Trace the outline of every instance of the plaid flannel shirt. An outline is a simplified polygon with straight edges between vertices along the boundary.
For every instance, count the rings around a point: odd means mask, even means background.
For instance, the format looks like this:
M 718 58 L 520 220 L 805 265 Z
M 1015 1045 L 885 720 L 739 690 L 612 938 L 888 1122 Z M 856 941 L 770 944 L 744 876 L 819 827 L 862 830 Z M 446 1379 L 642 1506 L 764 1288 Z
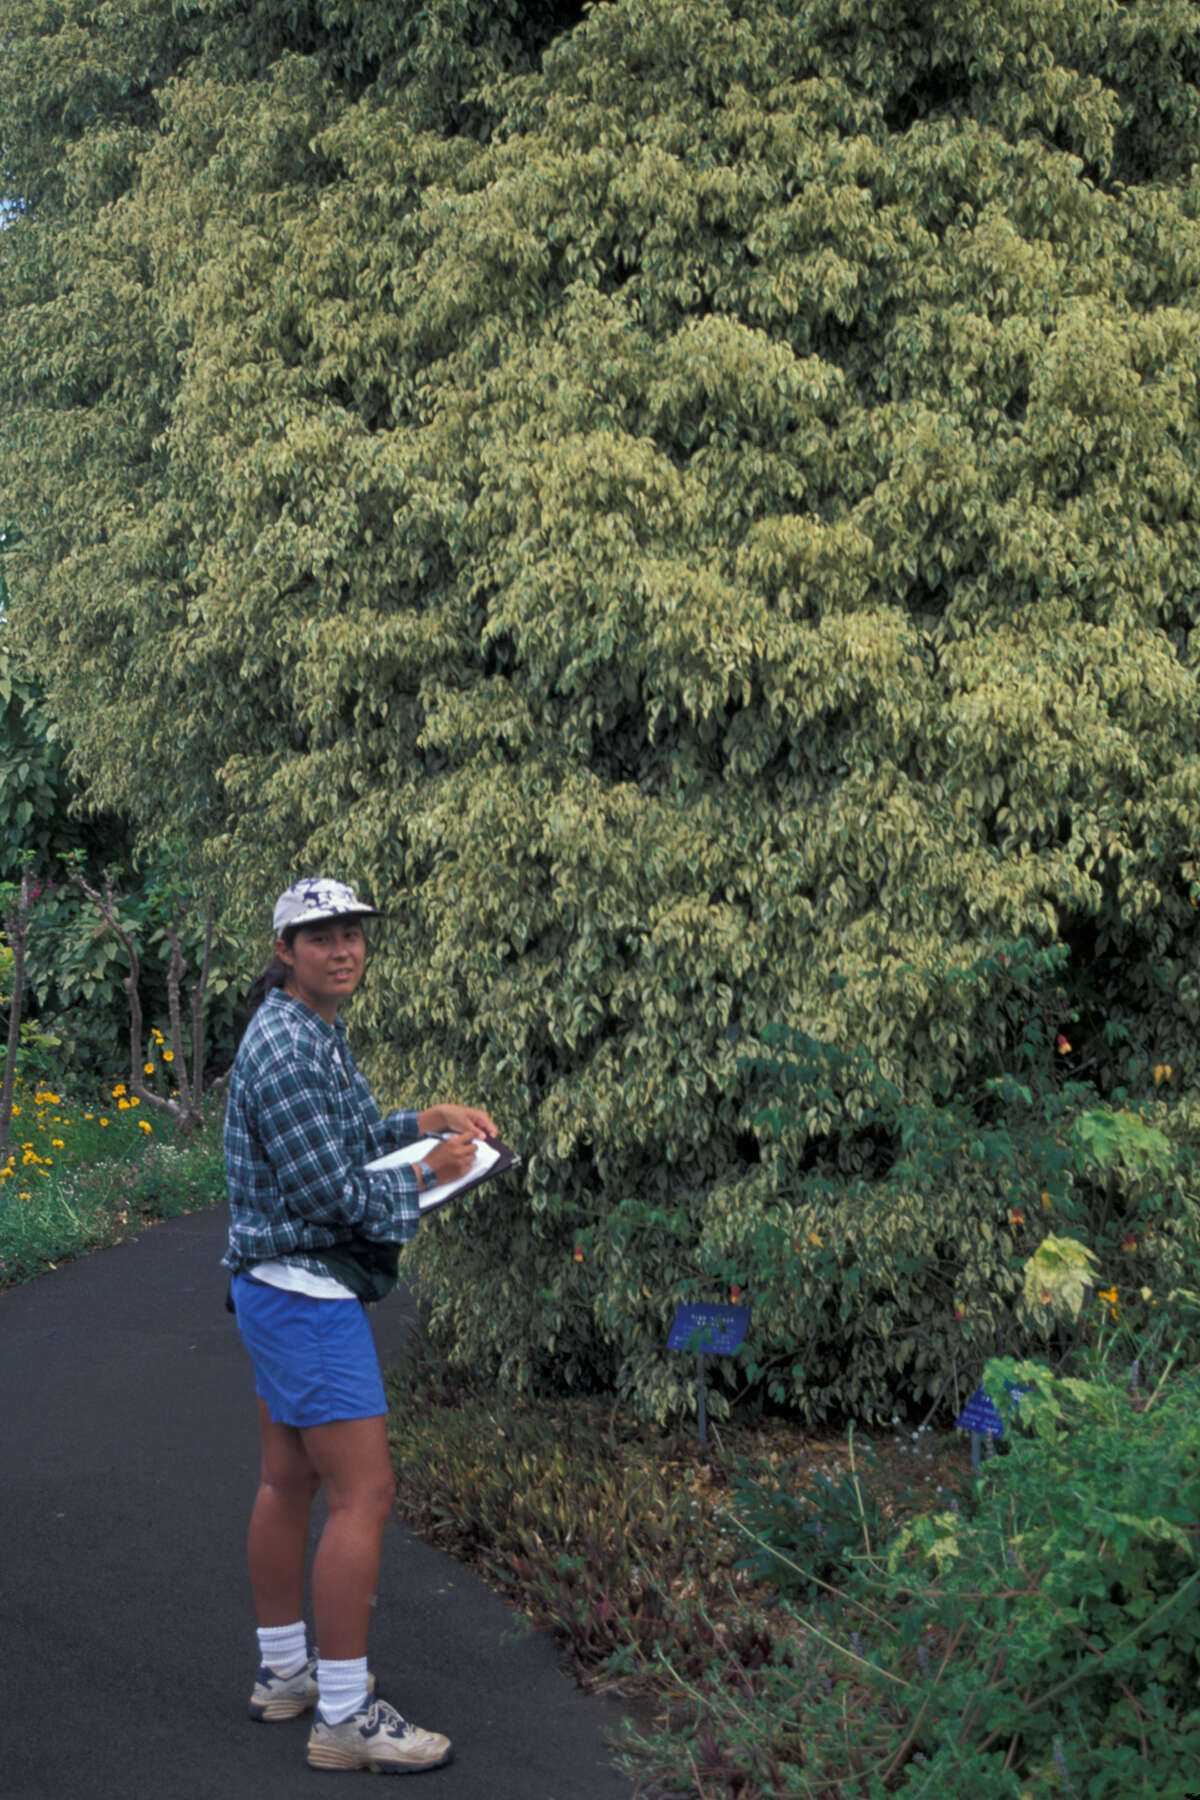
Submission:
M 379 1242 L 405 1242 L 414 1235 L 419 1217 L 417 1178 L 409 1166 L 369 1172 L 363 1164 L 418 1138 L 417 1113 L 406 1110 L 382 1116 L 350 1053 L 341 1019 L 331 1026 L 299 999 L 274 988 L 252 1018 L 236 1056 L 229 1084 L 224 1140 L 231 1218 L 229 1245 L 221 1264 L 234 1273 L 278 1257 L 325 1274 L 320 1252 L 359 1237 Z

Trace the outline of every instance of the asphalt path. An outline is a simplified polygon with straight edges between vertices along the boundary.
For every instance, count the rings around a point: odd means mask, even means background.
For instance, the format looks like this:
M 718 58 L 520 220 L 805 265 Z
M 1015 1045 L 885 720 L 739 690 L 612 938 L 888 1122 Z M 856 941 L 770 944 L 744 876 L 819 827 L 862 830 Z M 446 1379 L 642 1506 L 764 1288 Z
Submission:
M 257 1433 L 251 1367 L 223 1303 L 224 1207 L 167 1223 L 0 1296 L 0 1795 L 11 1800 L 320 1800 L 355 1778 L 307 1769 L 304 1756 L 309 1719 L 255 1725 L 246 1714 L 257 1663 L 253 1614 L 244 1567 L 244 1536 L 257 1476 Z M 608 1735 L 622 1716 L 616 1703 L 582 1694 L 561 1668 L 549 1639 L 524 1629 L 507 1606 L 460 1565 L 396 1524 L 388 1530 L 370 1655 L 381 1693 L 414 1721 L 454 1739 L 455 1761 L 419 1777 L 428 1800 L 629 1800 L 631 1786 L 613 1768 Z M 384 1366 L 400 1352 L 412 1307 L 399 1293 L 373 1312 Z

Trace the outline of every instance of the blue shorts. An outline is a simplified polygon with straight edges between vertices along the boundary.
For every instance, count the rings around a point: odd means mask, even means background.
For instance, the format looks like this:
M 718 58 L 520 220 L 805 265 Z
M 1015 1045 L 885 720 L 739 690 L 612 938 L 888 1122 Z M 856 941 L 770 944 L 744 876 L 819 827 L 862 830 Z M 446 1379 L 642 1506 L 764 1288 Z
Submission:
M 303 1429 L 342 1420 L 372 1417 L 387 1412 L 387 1404 L 367 1310 L 358 1300 L 320 1299 L 272 1287 L 240 1273 L 233 1278 L 232 1291 L 238 1326 L 255 1368 L 256 1389 L 274 1423 Z

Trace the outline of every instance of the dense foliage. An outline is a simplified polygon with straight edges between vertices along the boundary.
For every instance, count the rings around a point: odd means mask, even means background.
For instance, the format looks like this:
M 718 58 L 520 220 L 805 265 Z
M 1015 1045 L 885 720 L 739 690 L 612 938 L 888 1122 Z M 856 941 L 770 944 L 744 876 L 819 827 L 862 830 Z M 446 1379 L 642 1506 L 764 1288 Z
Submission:
M 234 884 L 246 932 L 287 874 L 324 865 L 365 884 L 390 912 L 359 1018 L 380 1083 L 394 1095 L 479 1094 L 526 1154 L 525 1178 L 430 1229 L 417 1255 L 423 1283 L 462 1352 L 521 1376 L 616 1381 L 661 1412 L 685 1394 L 660 1349 L 676 1297 L 775 1284 L 802 1176 L 889 1206 L 900 1114 L 813 1086 L 785 1143 L 771 1141 L 755 1050 L 772 1022 L 869 1061 L 905 1104 L 964 1108 L 979 1130 L 1015 1117 L 992 1083 L 1038 1062 L 1041 1100 L 1064 1077 L 1096 1084 L 1086 1102 L 1195 1087 L 1194 856 L 1200 809 L 1196 672 L 1200 23 L 1187 0 L 809 0 L 612 0 L 551 41 L 555 8 L 346 0 L 0 0 L 2 180 L 17 202 L 0 261 L 0 471 L 22 541 L 12 623 L 39 668 L 94 802 L 129 810 L 151 843 L 176 832 Z M 929 1169 L 902 1222 L 936 1218 L 912 1283 L 955 1287 L 954 1221 L 971 1241 L 1008 1223 L 1003 1171 L 955 1159 Z M 1022 1007 L 997 943 L 1064 946 L 1056 983 L 1037 988 L 1041 1042 L 1014 1063 Z M 801 1289 L 765 1314 L 753 1355 L 787 1364 L 808 1307 Z M 886 1378 L 929 1390 L 941 1374 L 887 1351 Z
M 994 1364 L 988 1385 L 999 1398 L 1014 1374 L 1026 1390 L 1019 1404 L 1031 1434 L 1011 1430 L 1009 1453 L 993 1462 L 967 1508 L 921 1514 L 885 1541 L 861 1539 L 855 1569 L 836 1602 L 793 1612 L 766 1665 L 740 1667 L 731 1655 L 719 1681 L 708 1681 L 670 1732 L 631 1735 L 629 1766 L 650 1777 L 638 1792 L 748 1797 L 802 1793 L 816 1800 L 882 1800 L 891 1793 L 929 1800 L 966 1792 L 988 1800 L 1076 1794 L 1095 1800 L 1186 1800 L 1194 1791 L 1200 1719 L 1196 1690 L 1200 1648 L 1196 1622 L 1197 1372 L 1151 1390 L 1105 1370 L 1094 1380 L 1057 1380 L 1035 1364 Z

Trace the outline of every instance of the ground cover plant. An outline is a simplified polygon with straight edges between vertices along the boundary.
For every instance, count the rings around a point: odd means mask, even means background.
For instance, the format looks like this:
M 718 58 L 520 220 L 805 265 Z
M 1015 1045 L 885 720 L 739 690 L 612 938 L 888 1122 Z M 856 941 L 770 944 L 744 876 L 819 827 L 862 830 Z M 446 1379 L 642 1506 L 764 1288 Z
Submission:
M 757 1670 L 728 1663 L 720 1680 L 691 1686 L 689 1704 L 671 1732 L 629 1733 L 626 1760 L 642 1794 L 704 1800 L 808 1795 L 833 1800 L 901 1793 L 936 1800 L 958 1793 L 998 1800 L 1074 1794 L 1100 1800 L 1192 1796 L 1200 1741 L 1200 1635 L 1195 1608 L 1200 1460 L 1197 1371 L 1145 1390 L 1111 1372 L 1087 1381 L 1052 1376 L 1044 1367 L 1000 1362 L 989 1369 L 990 1390 L 1001 1398 L 1006 1378 L 1021 1383 L 1025 1427 L 986 1469 L 969 1507 L 918 1516 L 871 1553 L 863 1551 L 840 1596 L 789 1614 L 772 1657 Z
M 224 1199 L 224 1169 L 217 1107 L 208 1106 L 200 1129 L 182 1141 L 174 1129 L 146 1116 L 147 1110 L 122 1082 L 110 1083 L 90 1102 L 70 1098 L 48 1084 L 18 1078 L 13 1109 L 11 1154 L 0 1170 L 0 1289 L 26 1281 L 65 1261 L 118 1241 L 144 1226 Z M 147 1068 L 164 1081 L 161 1044 L 154 1045 Z
M 434 1543 L 473 1564 L 538 1626 L 551 1631 L 579 1681 L 646 1702 L 684 1697 L 686 1680 L 702 1680 L 733 1657 L 758 1668 L 768 1657 L 780 1619 L 775 1582 L 763 1581 L 764 1567 L 779 1572 L 779 1551 L 807 1556 L 804 1580 L 819 1585 L 836 1574 L 842 1550 L 862 1541 L 862 1512 L 882 1526 L 961 1493 L 970 1461 L 965 1444 L 894 1423 L 875 1443 L 804 1431 L 785 1415 L 746 1417 L 714 1426 L 709 1445 L 701 1449 L 693 1428 L 647 1428 L 611 1398 L 545 1394 L 527 1401 L 448 1367 L 430 1337 L 419 1333 L 387 1380 L 392 1410 L 389 1424 L 403 1517 Z M 790 1535 L 765 1527 L 763 1513 L 782 1495 L 809 1499 L 797 1537 L 827 1530 L 809 1556 Z
M 594 1400 L 544 1398 L 529 1405 L 453 1375 L 420 1342 L 390 1379 L 401 1512 L 435 1542 L 474 1562 L 535 1622 L 553 1631 L 582 1681 L 621 1690 L 632 1711 L 618 1756 L 644 1800 L 876 1800 L 892 1795 L 1027 1800 L 1073 1795 L 1105 1800 L 1191 1797 L 1200 1738 L 1200 1627 L 1194 1599 L 1200 1578 L 1200 1371 L 1187 1357 L 1198 1302 L 1189 1292 L 1166 1299 L 1150 1329 L 1126 1325 L 1114 1288 L 1087 1300 L 1083 1332 L 1064 1368 L 993 1358 L 985 1382 L 1009 1422 L 1002 1450 L 972 1479 L 963 1442 L 943 1433 L 892 1433 L 871 1451 L 849 1439 L 812 1439 L 781 1419 L 719 1426 L 711 1455 L 677 1432 L 657 1433 Z

